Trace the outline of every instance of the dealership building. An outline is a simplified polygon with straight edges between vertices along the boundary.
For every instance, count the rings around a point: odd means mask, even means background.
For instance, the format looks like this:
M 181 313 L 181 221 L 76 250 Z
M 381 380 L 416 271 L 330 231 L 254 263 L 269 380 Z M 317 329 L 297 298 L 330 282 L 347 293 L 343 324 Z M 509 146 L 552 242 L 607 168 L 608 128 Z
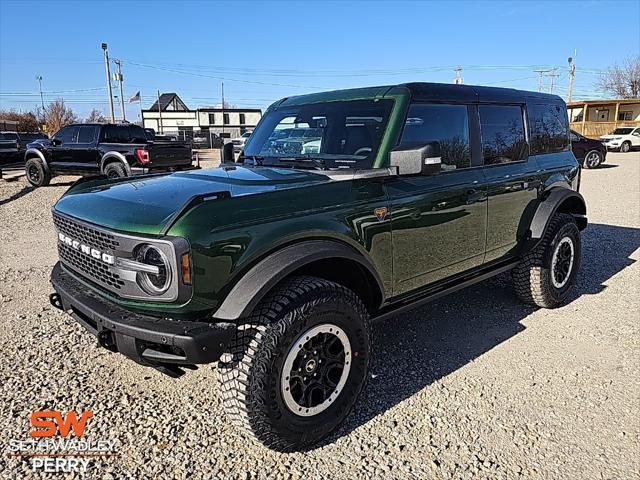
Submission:
M 222 138 L 234 138 L 254 129 L 262 115 L 262 109 L 232 108 L 201 108 L 194 110 L 189 109 L 176 93 L 163 93 L 155 103 L 148 109 L 142 111 L 142 116 L 144 128 L 150 128 L 163 135 L 175 135 L 179 138 L 193 140 L 194 137 L 209 138 L 213 134 Z

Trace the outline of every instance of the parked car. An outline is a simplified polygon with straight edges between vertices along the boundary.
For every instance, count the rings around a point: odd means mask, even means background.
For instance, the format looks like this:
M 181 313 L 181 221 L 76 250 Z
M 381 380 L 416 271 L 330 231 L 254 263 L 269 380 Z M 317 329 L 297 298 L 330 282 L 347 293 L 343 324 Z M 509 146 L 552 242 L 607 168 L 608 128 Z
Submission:
M 66 174 L 90 175 L 103 174 L 110 178 L 118 178 L 158 171 L 190 168 L 192 160 L 191 143 L 176 141 L 159 141 L 156 135 L 153 140 L 148 140 L 148 133 L 139 126 L 128 124 L 74 124 L 62 128 L 49 140 L 41 140 L 29 144 L 24 157 L 26 162 L 25 167 L 28 181 L 36 187 L 48 185 L 52 176 Z
M 244 147 L 252 132 L 245 132 L 239 137 L 232 139 L 233 146 L 234 152 L 239 153 Z
M 602 136 L 601 139 L 606 147 L 607 149 L 618 150 L 625 153 L 630 151 L 633 148 L 640 147 L 640 127 L 623 127 L 615 129 L 611 134 Z
M 18 164 L 24 161 L 24 153 L 26 150 L 26 145 L 34 141 L 42 139 L 46 140 L 47 136 L 41 133 L 19 132 L 7 131 L 9 132 L 0 132 L 0 165 Z
M 572 130 L 571 129 L 570 134 L 572 150 L 576 158 L 584 168 L 596 168 L 606 161 L 607 148 L 604 146 L 603 142 L 585 137 Z
M 76 183 L 59 199 L 53 210 L 60 260 L 53 269 L 51 304 L 69 314 L 99 340 L 99 345 L 177 378 L 195 365 L 218 361 L 222 403 L 230 418 L 270 448 L 285 451 L 310 449 L 334 430 L 352 409 L 368 375 L 372 352 L 371 320 L 392 317 L 401 330 L 402 312 L 511 269 L 516 294 L 524 303 L 551 309 L 567 301 L 581 265 L 581 231 L 587 226 L 586 205 L 578 190 L 581 170 L 571 150 L 566 106 L 560 97 L 548 94 L 463 85 L 415 83 L 288 97 L 271 106 L 256 128 L 237 163 L 232 147 L 224 149 L 224 163 L 216 169 L 110 182 L 106 180 Z M 270 139 L 291 117 L 322 140 L 317 153 L 305 155 L 282 154 Z

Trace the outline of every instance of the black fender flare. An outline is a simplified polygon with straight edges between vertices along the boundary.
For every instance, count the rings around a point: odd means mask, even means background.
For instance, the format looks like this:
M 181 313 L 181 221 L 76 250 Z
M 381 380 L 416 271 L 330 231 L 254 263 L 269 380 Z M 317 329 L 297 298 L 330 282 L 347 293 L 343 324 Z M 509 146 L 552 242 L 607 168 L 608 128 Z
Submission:
M 44 166 L 44 167 L 48 173 L 51 173 L 51 171 L 47 161 L 43 153 L 39 150 L 35 148 L 30 148 L 25 151 L 24 157 L 25 161 L 26 162 L 30 158 L 38 157 L 42 162 Z
M 536 211 L 531 222 L 530 227 L 531 239 L 536 243 L 542 238 L 551 219 L 556 212 L 568 213 L 573 215 L 580 230 L 582 230 L 587 227 L 586 204 L 584 199 L 580 193 L 566 188 L 556 188 L 551 190 L 545 200 L 541 202 Z
M 345 244 L 330 240 L 309 240 L 293 244 L 282 248 L 272 253 L 260 261 L 247 271 L 233 287 L 222 303 L 212 315 L 215 319 L 232 321 L 248 316 L 273 287 L 290 274 L 296 270 L 315 261 L 332 258 L 340 258 L 355 261 L 369 272 L 377 282 L 380 292 L 384 295 L 383 283 L 372 264 L 360 252 Z

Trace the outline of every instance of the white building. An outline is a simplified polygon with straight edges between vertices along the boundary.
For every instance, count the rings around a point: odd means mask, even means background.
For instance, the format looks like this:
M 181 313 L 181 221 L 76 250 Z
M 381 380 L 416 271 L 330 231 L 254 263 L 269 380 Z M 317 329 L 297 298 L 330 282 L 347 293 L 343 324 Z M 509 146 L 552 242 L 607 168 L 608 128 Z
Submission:
M 176 135 L 182 139 L 206 139 L 210 141 L 212 134 L 222 138 L 235 138 L 246 132 L 254 129 L 262 115 L 261 109 L 232 108 L 202 108 L 191 111 L 176 93 L 165 93 L 160 96 L 160 107 L 157 100 L 149 109 L 142 111 L 143 124 L 144 128 L 150 128 L 163 135 Z

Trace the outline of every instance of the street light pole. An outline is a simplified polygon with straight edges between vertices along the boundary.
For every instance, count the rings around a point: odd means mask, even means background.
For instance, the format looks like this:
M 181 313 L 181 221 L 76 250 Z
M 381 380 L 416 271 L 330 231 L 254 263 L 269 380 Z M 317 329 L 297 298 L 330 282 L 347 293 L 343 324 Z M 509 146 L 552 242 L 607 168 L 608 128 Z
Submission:
M 110 117 L 111 123 L 115 123 L 114 109 L 113 104 L 113 97 L 111 84 L 110 69 L 109 62 L 108 47 L 106 43 L 102 43 L 101 47 L 104 53 L 105 66 L 106 74 L 107 86 L 109 103 L 109 107 Z
M 39 91 L 41 99 L 42 117 L 43 120 L 45 115 L 45 110 L 43 97 L 42 86 L 42 82 L 43 78 L 41 75 L 37 75 L 36 78 L 38 80 L 39 84 Z

